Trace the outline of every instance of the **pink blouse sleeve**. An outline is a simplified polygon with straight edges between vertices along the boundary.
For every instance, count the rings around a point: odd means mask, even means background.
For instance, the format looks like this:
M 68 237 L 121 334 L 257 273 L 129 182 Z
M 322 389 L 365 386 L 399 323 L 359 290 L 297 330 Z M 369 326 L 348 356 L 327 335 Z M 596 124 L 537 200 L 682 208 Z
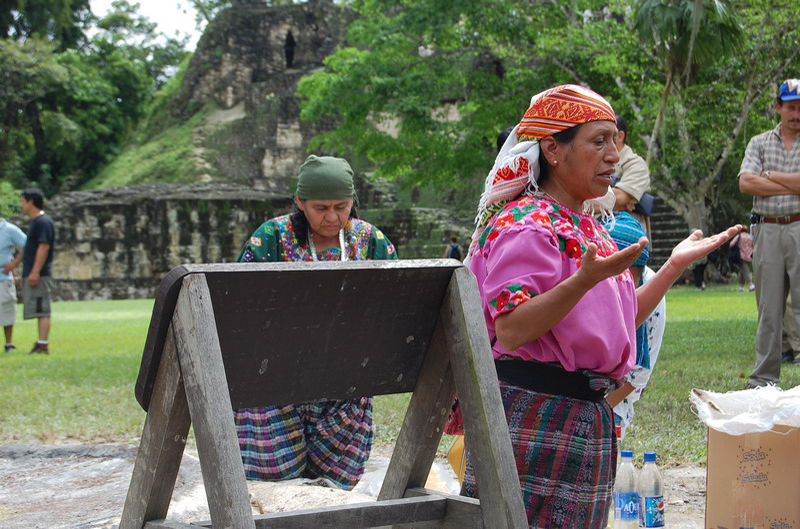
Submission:
M 534 296 L 548 291 L 562 281 L 562 254 L 559 250 L 557 239 L 553 233 L 533 223 L 521 224 L 499 231 L 497 237 L 487 242 L 485 250 L 489 250 L 485 265 L 485 276 L 481 290 L 493 322 L 499 315 L 511 311 Z

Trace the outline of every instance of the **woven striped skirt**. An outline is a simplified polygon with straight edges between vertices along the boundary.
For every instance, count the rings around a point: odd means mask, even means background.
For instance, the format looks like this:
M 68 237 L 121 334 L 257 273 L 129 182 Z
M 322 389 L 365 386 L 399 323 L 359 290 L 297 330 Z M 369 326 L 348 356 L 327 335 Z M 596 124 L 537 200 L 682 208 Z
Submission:
M 271 481 L 303 477 L 314 478 L 326 478 L 345 490 L 350 490 L 356 485 L 363 474 L 365 465 L 370 453 L 374 434 L 371 397 L 357 399 L 320 401 L 298 405 L 275 406 L 234 410 L 235 420 L 242 458 L 247 479 Z
M 501 381 L 500 388 L 530 528 L 605 528 L 611 502 L 615 473 L 616 442 L 612 409 L 606 401 L 593 402 L 539 393 L 509 385 Z M 466 473 L 461 494 L 466 496 L 479 497 L 470 456 L 468 452 Z M 466 438 L 467 450 L 470 441 Z

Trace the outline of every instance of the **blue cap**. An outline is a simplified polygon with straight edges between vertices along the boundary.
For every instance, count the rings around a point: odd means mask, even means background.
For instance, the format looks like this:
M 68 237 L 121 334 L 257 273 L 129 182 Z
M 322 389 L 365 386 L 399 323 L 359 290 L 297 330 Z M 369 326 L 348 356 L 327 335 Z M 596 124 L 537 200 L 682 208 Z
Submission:
M 656 452 L 644 452 L 644 462 L 656 462 Z
M 796 100 L 800 99 L 800 93 L 798 93 L 800 89 L 800 80 L 796 79 L 788 79 L 780 85 L 779 94 L 779 99 L 782 101 L 787 101 Z
M 621 457 L 633 457 L 633 451 L 631 450 L 622 450 L 620 453 Z

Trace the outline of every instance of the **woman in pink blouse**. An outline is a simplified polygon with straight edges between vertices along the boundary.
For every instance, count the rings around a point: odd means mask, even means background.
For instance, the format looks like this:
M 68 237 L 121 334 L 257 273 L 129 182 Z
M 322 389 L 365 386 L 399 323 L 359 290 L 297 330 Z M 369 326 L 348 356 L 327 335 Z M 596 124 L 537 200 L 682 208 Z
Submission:
M 635 364 L 635 331 L 689 264 L 722 244 L 739 230 L 739 226 L 705 239 L 699 229 L 675 248 L 669 260 L 649 282 L 637 289 L 628 270 L 647 244 L 644 238 L 620 252 L 594 214 L 610 215 L 615 200 L 609 188 L 619 156 L 614 141 L 617 131 L 614 111 L 605 99 L 592 91 L 576 85 L 563 85 L 534 96 L 530 107 L 501 150 L 485 185 L 468 262 L 478 281 L 530 527 L 605 528 L 614 481 L 616 445 L 612 407 L 604 397 Z M 479 495 L 469 459 L 462 492 L 470 497 Z

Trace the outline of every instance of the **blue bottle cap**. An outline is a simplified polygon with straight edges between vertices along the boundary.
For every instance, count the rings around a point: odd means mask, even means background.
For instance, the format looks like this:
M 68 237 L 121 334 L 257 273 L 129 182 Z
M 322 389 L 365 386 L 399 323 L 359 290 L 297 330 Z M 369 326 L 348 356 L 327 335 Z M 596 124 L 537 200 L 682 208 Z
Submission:
M 621 457 L 628 457 L 632 458 L 634 453 L 633 452 L 632 450 L 622 450 L 620 453 Z
M 656 452 L 644 452 L 644 462 L 656 462 Z

